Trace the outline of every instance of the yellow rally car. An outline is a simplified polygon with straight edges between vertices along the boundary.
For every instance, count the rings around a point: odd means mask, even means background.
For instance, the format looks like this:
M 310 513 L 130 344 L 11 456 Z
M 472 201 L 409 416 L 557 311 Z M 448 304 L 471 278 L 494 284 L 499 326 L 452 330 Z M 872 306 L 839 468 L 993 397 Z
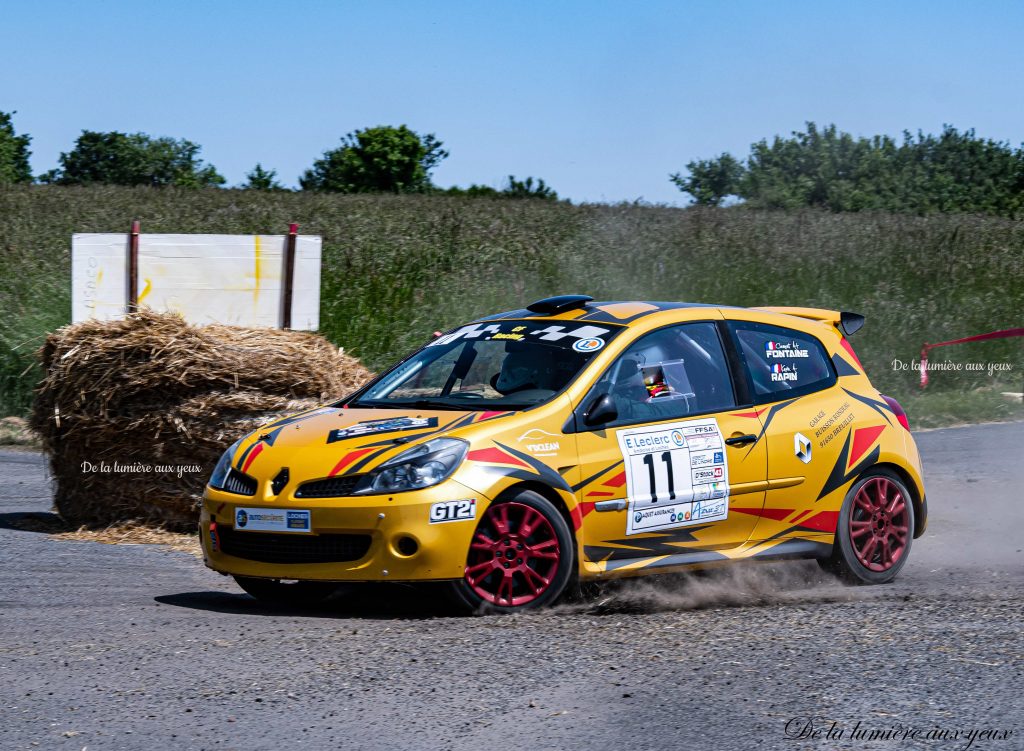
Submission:
M 733 308 L 678 303 L 600 302 L 573 294 L 541 300 L 521 310 L 490 316 L 445 333 L 343 401 L 274 422 L 241 439 L 222 456 L 206 489 L 200 529 L 206 563 L 260 599 L 291 601 L 325 598 L 340 581 L 446 581 L 458 601 L 476 611 L 516 611 L 549 604 L 581 581 L 650 574 L 745 558 L 809 557 L 852 582 L 882 583 L 891 580 L 906 562 L 912 540 L 924 532 L 927 510 L 919 456 L 901 406 L 873 388 L 846 337 L 864 325 L 860 315 L 805 308 Z

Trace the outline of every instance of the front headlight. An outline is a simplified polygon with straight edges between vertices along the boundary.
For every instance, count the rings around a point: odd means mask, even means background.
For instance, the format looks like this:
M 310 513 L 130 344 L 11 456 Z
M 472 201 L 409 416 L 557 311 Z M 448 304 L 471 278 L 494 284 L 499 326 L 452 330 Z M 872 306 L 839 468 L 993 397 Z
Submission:
M 395 492 L 414 490 L 433 486 L 447 479 L 463 461 L 468 450 L 468 443 L 459 439 L 447 438 L 437 438 L 409 449 L 367 474 L 354 489 L 354 493 L 361 494 Z
M 228 476 L 231 469 L 231 461 L 233 456 L 243 439 L 239 439 L 224 452 L 218 461 L 209 480 L 209 485 L 215 489 L 223 490 Z

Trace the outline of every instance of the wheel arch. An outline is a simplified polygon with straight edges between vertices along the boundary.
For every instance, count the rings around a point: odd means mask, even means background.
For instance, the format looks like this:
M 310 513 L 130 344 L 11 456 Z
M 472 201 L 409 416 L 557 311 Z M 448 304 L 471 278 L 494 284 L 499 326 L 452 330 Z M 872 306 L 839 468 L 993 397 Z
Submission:
M 880 462 L 871 466 L 865 473 L 878 469 L 883 469 L 895 473 L 910 492 L 914 515 L 914 525 L 913 538 L 917 539 L 924 533 L 926 521 L 922 491 L 912 476 L 904 467 L 892 462 Z

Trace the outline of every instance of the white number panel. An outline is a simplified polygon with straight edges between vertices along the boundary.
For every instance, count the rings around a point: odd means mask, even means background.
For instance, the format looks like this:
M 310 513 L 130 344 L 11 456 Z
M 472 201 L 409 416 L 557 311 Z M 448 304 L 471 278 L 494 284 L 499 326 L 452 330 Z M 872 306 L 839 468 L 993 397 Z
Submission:
M 625 464 L 628 506 L 627 535 L 636 534 L 725 520 L 728 513 L 728 473 L 724 442 L 716 419 L 706 418 L 625 429 L 618 432 L 618 440 Z

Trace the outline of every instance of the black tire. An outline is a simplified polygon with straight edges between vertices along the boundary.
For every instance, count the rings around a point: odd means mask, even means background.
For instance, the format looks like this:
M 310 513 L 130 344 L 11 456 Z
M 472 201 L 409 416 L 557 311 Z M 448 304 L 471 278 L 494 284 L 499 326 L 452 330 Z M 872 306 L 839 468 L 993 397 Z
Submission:
M 334 582 L 305 581 L 285 582 L 278 580 L 237 576 L 233 577 L 238 585 L 247 593 L 262 603 L 277 605 L 304 605 L 308 606 L 321 604 L 340 591 L 341 585 Z
M 523 506 L 541 515 L 546 523 L 546 527 L 538 523 L 531 534 L 521 540 L 527 550 L 554 549 L 553 541 L 557 544 L 557 560 L 544 564 L 549 558 L 529 558 L 530 553 L 523 553 L 523 562 L 518 567 L 530 566 L 534 572 L 504 574 L 495 562 L 492 573 L 475 587 L 469 581 L 474 562 L 478 567 L 485 564 L 475 562 L 474 555 L 487 555 L 470 550 L 467 557 L 466 577 L 447 584 L 447 594 L 460 611 L 475 614 L 514 613 L 553 605 L 564 594 L 574 573 L 576 564 L 575 539 L 571 529 L 560 511 L 548 500 L 539 494 L 531 491 L 523 491 L 499 500 L 489 506 L 478 523 L 474 540 L 482 533 L 489 539 L 496 537 L 495 516 L 505 511 L 514 524 L 520 518 L 520 532 L 525 523 Z M 505 577 L 521 592 L 519 599 L 530 597 L 528 601 L 516 604 L 502 604 L 500 594 L 497 601 L 483 597 L 478 589 L 487 587 L 492 577 Z M 517 532 L 510 532 L 503 540 L 494 541 L 506 546 L 506 550 L 498 551 L 511 555 L 507 562 L 515 569 L 520 560 L 516 558 L 519 538 Z M 531 594 L 526 588 L 536 586 L 538 580 L 548 582 L 538 594 Z M 542 530 L 546 541 L 536 542 Z M 496 552 L 494 560 L 505 562 Z M 550 568 L 533 568 L 538 565 L 550 565 Z M 509 602 L 518 598 L 508 597 Z
M 914 512 L 912 497 L 904 482 L 893 472 L 883 469 L 874 469 L 861 476 L 847 492 L 839 515 L 832 557 L 818 561 L 822 568 L 850 584 L 881 584 L 893 581 L 908 560 L 913 538 Z M 900 503 L 884 502 L 870 514 L 857 500 L 863 490 L 862 500 L 880 496 L 879 488 L 884 488 L 887 498 L 895 500 L 898 492 Z M 889 509 L 894 504 L 899 512 L 883 512 L 883 507 Z M 866 548 L 873 538 L 876 544 L 868 553 Z M 898 557 L 892 550 L 899 546 Z M 865 565 L 865 558 L 871 566 Z

